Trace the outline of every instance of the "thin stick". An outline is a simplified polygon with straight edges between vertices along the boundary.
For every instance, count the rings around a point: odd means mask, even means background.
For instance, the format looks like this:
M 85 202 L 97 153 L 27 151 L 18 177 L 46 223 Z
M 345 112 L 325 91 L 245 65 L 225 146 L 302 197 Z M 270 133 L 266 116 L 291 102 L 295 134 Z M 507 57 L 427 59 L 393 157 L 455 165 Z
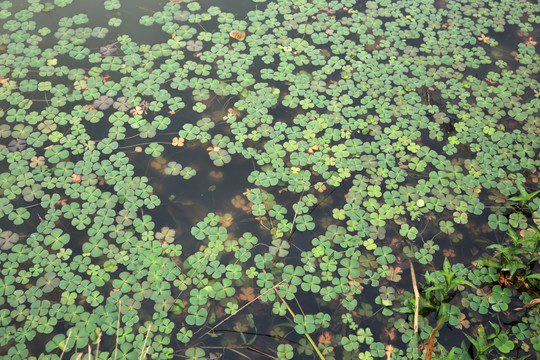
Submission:
M 298 211 L 299 209 L 298 204 L 302 201 L 305 189 L 305 187 L 302 191 L 301 196 L 299 200 L 296 205 L 297 205 L 297 208 L 294 215 L 292 223 L 291 228 L 287 241 L 289 242 L 291 238 L 294 231 L 294 225 L 297 217 Z
M 233 348 L 229 348 L 228 350 L 233 351 L 233 352 L 238 354 L 243 357 L 249 360 L 250 358 L 248 356 Z
M 147 332 L 143 345 L 141 352 L 141 355 L 140 360 L 141 360 L 145 357 L 147 352 L 149 348 L 149 347 L 145 350 L 146 345 L 149 335 L 150 330 L 151 328 L 151 324 L 149 324 L 148 327 Z
M 95 354 L 96 359 L 99 359 L 98 354 L 99 356 L 99 350 L 102 334 L 102 332 L 100 332 L 98 336 L 97 342 L 96 355 Z
M 271 215 L 270 217 L 269 209 L 266 202 L 265 195 L 263 191 L 259 185 L 258 188 L 265 207 L 266 212 L 268 215 L 269 221 L 271 226 L 271 230 L 266 227 L 263 223 L 262 220 L 262 216 L 259 218 L 261 218 L 260 223 L 266 229 L 272 232 L 274 231 L 274 227 L 272 219 Z M 253 169 L 256 170 L 255 163 L 253 159 L 254 158 L 251 159 L 252 163 Z
M 121 305 L 122 303 L 120 299 L 119 301 L 119 307 L 118 314 L 117 327 L 116 338 L 115 353 L 114 360 L 118 359 L 117 358 L 118 343 L 119 331 L 120 324 L 121 310 Z
M 132 147 L 141 146 L 150 144 L 155 143 L 167 145 L 171 145 L 171 143 L 169 142 L 163 142 L 160 141 L 156 142 L 147 142 L 135 144 L 122 146 L 120 146 L 116 149 L 122 149 Z
M 306 331 L 304 334 L 321 360 L 325 360 L 324 355 L 322 354 L 317 346 L 311 337 Z M 296 315 L 285 300 L 282 298 L 276 290 L 276 293 L 278 296 L 286 306 L 293 319 Z
M 265 195 L 260 186 L 258 186 L 259 191 L 265 207 L 266 212 L 267 212 L 271 227 L 272 231 L 274 230 L 274 227 L 271 215 L 270 215 L 268 206 L 266 202 Z
M 273 290 L 275 290 L 280 287 L 284 280 L 265 291 L 247 303 L 230 315 L 216 325 L 206 332 L 203 336 L 208 334 L 214 330 L 229 319 L 234 316 L 252 303 L 256 301 L 269 292 Z
M 303 310 L 303 309 L 300 304 L 296 296 L 294 294 L 293 296 L 299 308 L 302 313 L 302 314 L 304 317 L 305 318 L 306 316 Z
M 70 329 L 68 335 L 65 345 L 63 349 L 60 357 L 59 360 L 62 360 L 62 358 L 65 352 L 65 350 L 68 345 L 72 331 L 72 329 Z
M 248 346 L 249 347 L 245 347 L 245 349 L 261 354 L 275 360 L 277 358 L 273 356 L 255 348 Z
M 434 341 L 438 330 L 444 321 L 444 317 L 440 319 L 437 325 L 434 329 L 431 335 L 426 348 L 426 353 L 425 360 L 431 360 L 432 358 L 432 354 L 434 345 Z
M 419 313 L 419 303 L 420 297 L 418 289 L 417 284 L 415 273 L 412 261 L 409 258 L 411 276 L 412 278 L 413 289 L 415 297 L 415 303 L 414 324 L 414 333 L 418 333 Z

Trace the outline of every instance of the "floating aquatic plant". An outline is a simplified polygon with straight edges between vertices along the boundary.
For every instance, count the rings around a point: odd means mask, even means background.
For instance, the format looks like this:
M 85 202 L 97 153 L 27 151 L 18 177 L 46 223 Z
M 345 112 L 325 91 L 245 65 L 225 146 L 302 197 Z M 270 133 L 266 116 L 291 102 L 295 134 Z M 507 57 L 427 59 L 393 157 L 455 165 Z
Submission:
M 15 140 L 11 140 L 8 145 L 8 149 L 13 152 L 18 151 L 22 151 L 25 147 L 26 149 L 27 144 L 26 140 L 22 139 L 13 139 Z
M 199 40 L 188 40 L 186 43 L 186 48 L 188 51 L 197 52 L 203 49 L 203 42 Z
M 538 104 L 537 4 L 526 2 L 487 3 L 384 1 L 261 1 L 245 14 L 234 14 L 214 6 L 205 8 L 195 1 L 167 1 L 162 8 L 140 9 L 138 26 L 156 35 L 145 42 L 137 31 L 127 35 L 120 0 L 105 0 L 106 21 L 80 12 L 78 1 L 58 0 L 48 3 L 0 4 L 3 33 L 0 37 L 0 164 L 0 248 L 0 346 L 10 359 L 38 356 L 76 356 L 90 348 L 104 358 L 172 358 L 177 351 L 187 358 L 218 358 L 220 353 L 249 357 L 265 354 L 277 358 L 423 358 L 438 350 L 440 357 L 467 357 L 469 346 L 476 356 L 498 356 L 522 347 L 528 355 L 538 351 L 536 295 L 538 276 L 530 269 L 538 255 Z M 186 194 L 194 182 L 215 196 L 229 196 L 226 209 L 196 209 L 200 194 Z M 479 237 L 498 244 L 472 244 L 470 251 L 481 251 L 473 265 L 459 263 L 453 256 Z M 436 338 L 443 324 L 462 335 L 462 346 Z M 243 189 L 219 185 L 218 168 Z M 483 235 L 477 222 L 483 214 L 496 236 Z M 389 330 L 385 334 L 364 324 L 370 316 Z M 219 352 L 207 348 L 210 335 L 222 338 Z M 244 158 L 250 166 L 244 180 L 235 170 Z M 170 204 L 175 196 L 189 196 L 197 201 Z M 422 276 L 403 276 L 412 268 L 425 268 Z M 493 314 L 503 318 L 500 326 L 485 322 Z M 280 320 L 273 322 L 260 315 L 272 313 Z M 500 31 L 513 40 L 506 46 Z M 214 174 L 193 159 L 208 163 Z
M 114 100 L 106 95 L 103 95 L 96 99 L 93 104 L 94 106 L 95 107 L 100 110 L 107 110 L 114 102 Z

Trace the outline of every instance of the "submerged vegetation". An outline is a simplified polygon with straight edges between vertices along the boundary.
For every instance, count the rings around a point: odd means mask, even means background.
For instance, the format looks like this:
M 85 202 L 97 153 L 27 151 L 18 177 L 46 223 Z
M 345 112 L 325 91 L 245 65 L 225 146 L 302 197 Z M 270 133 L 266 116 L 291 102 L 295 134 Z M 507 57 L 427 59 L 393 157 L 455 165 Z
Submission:
M 77 0 L 0 1 L 0 272 L 0 354 L 3 359 L 216 359 L 223 358 L 298 359 L 444 359 L 533 358 L 540 349 L 539 281 L 540 197 L 538 189 L 540 132 L 537 41 L 540 7 L 534 1 L 320 0 L 255 0 L 245 15 L 187 0 L 169 0 L 151 9 L 135 6 L 132 1 L 108 0 L 99 3 L 99 12 Z M 204 203 L 194 184 L 206 184 L 213 201 Z

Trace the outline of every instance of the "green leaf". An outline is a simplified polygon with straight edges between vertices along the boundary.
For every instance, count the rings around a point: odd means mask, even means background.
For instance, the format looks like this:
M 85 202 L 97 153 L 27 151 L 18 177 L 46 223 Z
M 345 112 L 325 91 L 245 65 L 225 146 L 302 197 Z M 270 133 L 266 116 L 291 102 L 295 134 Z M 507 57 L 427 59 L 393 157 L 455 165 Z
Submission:
M 51 233 L 51 234 L 46 236 L 44 240 L 44 244 L 51 247 L 54 250 L 58 250 L 64 246 L 68 243 L 70 238 L 68 234 L 62 233 L 64 232 L 60 229 L 54 229 Z

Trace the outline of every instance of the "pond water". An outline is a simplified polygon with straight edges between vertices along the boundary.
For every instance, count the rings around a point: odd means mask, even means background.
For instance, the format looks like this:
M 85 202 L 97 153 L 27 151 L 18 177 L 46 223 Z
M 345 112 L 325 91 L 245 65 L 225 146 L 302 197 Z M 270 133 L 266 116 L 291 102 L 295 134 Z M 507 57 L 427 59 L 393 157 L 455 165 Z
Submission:
M 321 0 L 135 1 L 29 0 L 0 3 L 0 359 L 442 359 L 535 358 L 540 346 L 538 333 L 540 193 L 538 183 L 540 132 L 537 41 L 540 6 L 534 1 Z

